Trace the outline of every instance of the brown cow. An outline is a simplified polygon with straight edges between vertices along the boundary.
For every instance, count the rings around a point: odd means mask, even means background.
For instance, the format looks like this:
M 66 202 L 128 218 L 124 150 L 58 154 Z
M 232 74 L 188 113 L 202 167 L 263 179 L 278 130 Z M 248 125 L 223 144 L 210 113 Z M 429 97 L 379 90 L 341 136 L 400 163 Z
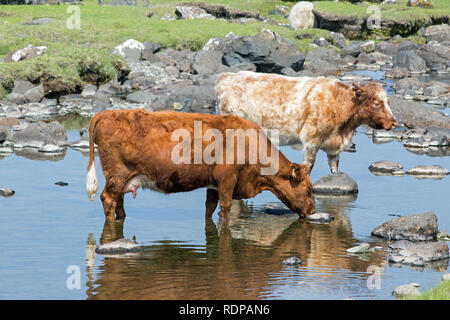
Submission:
M 259 140 L 251 140 L 249 135 L 239 142 L 239 135 L 228 135 L 240 129 L 246 132 L 261 132 L 260 127 L 254 122 L 231 115 L 227 116 L 170 112 L 151 112 L 137 109 L 118 111 L 103 111 L 94 116 L 90 123 L 90 152 L 87 179 L 87 191 L 92 200 L 98 188 L 94 162 L 94 141 L 97 144 L 101 163 L 106 182 L 101 198 L 107 220 L 119 219 L 126 218 L 123 203 L 124 194 L 131 191 L 135 197 L 138 187 L 147 188 L 166 193 L 184 192 L 207 187 L 206 218 L 210 218 L 220 199 L 221 217 L 227 219 L 233 199 L 243 199 L 253 197 L 265 190 L 271 191 L 287 206 L 302 217 L 312 214 L 315 210 L 308 166 L 290 162 L 270 141 L 264 134 L 259 135 Z M 259 155 L 263 147 L 265 142 L 269 162 Z M 272 174 L 262 174 L 263 169 L 278 167 Z M 244 149 L 244 158 L 239 158 L 239 153 Z M 257 152 L 257 157 L 252 157 L 251 151 Z
M 317 151 L 321 149 L 327 153 L 330 168 L 332 172 L 338 172 L 339 153 L 351 144 L 355 129 L 362 124 L 366 124 L 376 129 L 393 129 L 397 124 L 390 109 L 389 100 L 384 89 L 377 82 L 371 82 L 363 88 L 353 83 L 353 87 L 331 78 L 290 77 L 273 74 L 257 73 L 246 71 L 235 73 L 223 73 L 216 82 L 216 90 L 219 110 L 219 114 L 234 114 L 254 121 L 264 128 L 279 129 L 281 134 L 296 142 L 301 142 L 303 146 L 303 162 L 313 167 Z

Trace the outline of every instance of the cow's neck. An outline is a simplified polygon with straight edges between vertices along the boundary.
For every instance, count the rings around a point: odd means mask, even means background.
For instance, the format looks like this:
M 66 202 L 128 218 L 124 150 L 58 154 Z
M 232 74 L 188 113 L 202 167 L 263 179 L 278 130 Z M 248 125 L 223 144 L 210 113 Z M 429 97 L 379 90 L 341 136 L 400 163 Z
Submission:
M 366 117 L 365 116 L 361 110 L 362 110 L 362 106 L 358 105 L 359 104 L 354 103 L 354 107 L 348 120 L 342 123 L 342 124 L 339 130 L 341 134 L 345 134 L 350 132 L 354 132 L 360 125 L 366 123 L 367 121 Z

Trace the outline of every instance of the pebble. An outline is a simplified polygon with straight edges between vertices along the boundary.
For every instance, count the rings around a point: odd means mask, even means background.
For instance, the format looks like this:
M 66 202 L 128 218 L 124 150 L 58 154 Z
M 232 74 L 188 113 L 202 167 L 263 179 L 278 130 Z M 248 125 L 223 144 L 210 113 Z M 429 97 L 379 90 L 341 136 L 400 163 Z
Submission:
M 350 248 L 346 250 L 347 253 L 354 254 L 359 254 L 368 252 L 368 251 L 370 248 L 370 244 L 366 243 L 362 243 L 361 245 Z
M 0 195 L 4 197 L 9 197 L 15 194 L 15 191 L 9 188 L 0 188 Z
M 334 218 L 333 216 L 327 213 L 323 213 L 315 213 L 311 215 L 306 217 L 306 220 L 317 223 L 327 223 L 331 222 Z
M 59 181 L 54 183 L 56 184 L 54 185 L 64 186 L 68 186 L 68 183 L 67 182 Z
M 406 174 L 410 175 L 414 175 L 427 176 L 427 175 L 434 176 L 445 176 L 449 174 L 448 170 L 439 165 L 434 165 L 430 166 L 417 166 L 411 169 L 406 171 Z
M 292 256 L 282 261 L 281 264 L 286 265 L 293 266 L 297 265 L 301 265 L 302 263 L 302 262 L 298 257 L 294 256 Z

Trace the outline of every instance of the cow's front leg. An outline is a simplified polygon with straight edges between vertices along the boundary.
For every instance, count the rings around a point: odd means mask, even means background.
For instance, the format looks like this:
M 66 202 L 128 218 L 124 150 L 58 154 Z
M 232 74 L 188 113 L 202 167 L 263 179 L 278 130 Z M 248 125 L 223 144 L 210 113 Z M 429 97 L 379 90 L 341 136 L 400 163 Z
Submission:
M 124 220 L 126 216 L 126 214 L 124 210 L 124 204 L 123 206 L 124 200 L 124 194 L 122 193 L 120 193 L 116 205 L 116 211 L 115 209 L 116 215 L 116 219 L 119 220 Z
M 335 154 L 327 154 L 329 166 L 332 174 L 338 172 L 339 158 L 339 153 Z
M 217 206 L 219 198 L 219 195 L 217 190 L 208 188 L 207 191 L 207 195 L 205 205 L 206 208 L 205 213 L 205 219 L 211 219 L 212 215 L 214 212 Z
M 316 155 L 318 150 L 317 147 L 316 147 L 312 145 L 305 145 L 303 149 L 303 163 L 309 166 L 311 171 L 314 165 L 316 159 Z
M 230 211 L 232 204 L 232 198 L 234 190 L 237 180 L 237 175 L 234 173 L 225 173 L 223 180 L 219 183 L 218 188 L 218 192 L 220 203 L 221 212 L 220 213 L 222 219 L 227 220 L 229 216 Z

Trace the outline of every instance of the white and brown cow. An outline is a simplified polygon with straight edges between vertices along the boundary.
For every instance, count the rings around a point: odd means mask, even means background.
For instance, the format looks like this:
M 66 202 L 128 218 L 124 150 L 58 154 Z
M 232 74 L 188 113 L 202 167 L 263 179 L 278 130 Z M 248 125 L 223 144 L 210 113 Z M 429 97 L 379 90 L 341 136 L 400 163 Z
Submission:
M 375 129 L 393 129 L 397 123 L 390 109 L 389 100 L 385 91 L 378 83 L 370 82 L 364 88 L 357 85 L 349 86 L 336 79 L 328 78 L 294 77 L 244 71 L 236 73 L 225 73 L 220 75 L 216 83 L 216 90 L 219 114 L 234 114 L 254 121 L 264 128 L 279 129 L 281 134 L 294 139 L 303 144 L 303 154 L 304 162 L 312 168 L 314 164 L 317 151 L 321 149 L 327 153 L 331 172 L 338 172 L 339 153 L 350 145 L 356 128 L 362 124 L 366 124 Z

